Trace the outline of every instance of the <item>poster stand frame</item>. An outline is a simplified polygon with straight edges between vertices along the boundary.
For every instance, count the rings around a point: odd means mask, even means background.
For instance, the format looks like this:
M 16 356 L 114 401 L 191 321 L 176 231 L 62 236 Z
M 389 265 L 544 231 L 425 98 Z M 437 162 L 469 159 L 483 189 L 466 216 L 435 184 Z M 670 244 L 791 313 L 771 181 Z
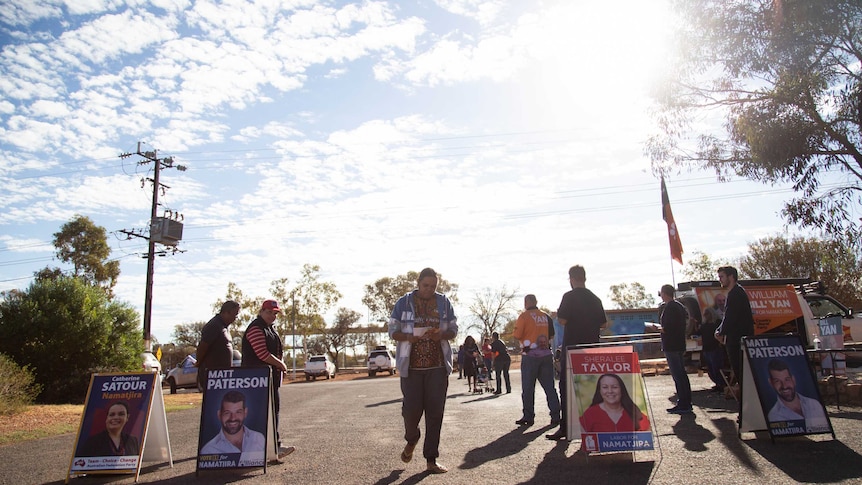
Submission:
M 156 372 L 130 372 L 128 373 L 95 373 L 91 375 L 85 402 L 71 454 L 64 483 L 68 484 L 71 478 L 86 475 L 109 475 L 134 474 L 134 481 L 138 482 L 143 461 L 151 462 L 168 461 L 172 468 L 173 463 L 166 417 L 165 406 L 161 388 L 162 383 L 161 375 Z M 79 457 L 75 456 L 82 436 L 84 424 L 88 415 L 96 411 L 90 407 L 94 404 L 93 393 L 93 386 L 98 378 L 127 377 L 130 376 L 141 376 L 145 382 L 149 382 L 149 397 L 145 403 L 144 410 L 146 414 L 141 434 L 141 444 L 137 456 L 137 463 L 135 468 L 92 470 L 87 469 L 72 471 L 73 466 Z
M 781 438 L 819 434 L 830 434 L 833 440 L 837 439 L 827 411 L 823 402 L 810 360 L 810 355 L 806 351 L 798 334 L 793 333 L 789 334 L 764 334 L 741 338 L 742 360 L 742 370 L 743 378 L 740 382 L 740 404 L 738 430 L 738 438 L 742 440 L 742 432 L 760 432 L 765 431 L 769 433 L 771 441 L 774 445 L 776 438 Z M 768 406 L 765 396 L 761 396 L 754 374 L 750 357 L 749 347 L 755 346 L 755 341 L 767 341 L 771 339 L 788 339 L 802 351 L 801 358 L 805 361 L 806 377 L 810 377 L 813 385 L 809 391 L 820 405 L 825 416 L 829 431 L 808 432 L 788 434 L 776 434 L 769 425 L 765 411 Z
M 276 441 L 275 414 L 273 394 L 277 389 L 272 383 L 273 372 L 271 367 L 252 366 L 242 366 L 229 368 L 211 369 L 207 371 L 242 370 L 261 370 L 266 369 L 268 378 L 265 409 L 266 415 L 263 433 L 264 437 L 264 458 L 261 466 L 242 466 L 210 468 L 201 468 L 201 450 L 204 446 L 203 435 L 205 428 L 206 412 L 209 407 L 207 398 L 209 389 L 209 375 L 205 378 L 206 386 L 203 391 L 197 453 L 195 457 L 196 463 L 194 476 L 199 477 L 202 470 L 206 472 L 213 471 L 262 468 L 265 475 L 270 462 L 278 459 L 278 445 Z
M 636 452 L 641 451 L 656 451 L 661 459 L 662 450 L 659 437 L 654 428 L 655 419 L 646 384 L 639 362 L 639 356 L 632 345 L 628 342 L 618 342 L 610 344 L 591 344 L 571 346 L 566 348 L 567 375 L 561 377 L 567 379 L 566 391 L 567 399 L 567 409 L 563 410 L 566 418 L 567 434 L 573 441 L 581 441 L 581 448 L 585 453 L 585 458 L 588 463 L 591 454 L 600 455 L 626 453 L 631 453 L 633 463 L 637 462 Z M 575 417 L 580 416 L 579 402 L 576 396 L 573 382 L 574 370 L 572 364 L 572 356 L 588 349 L 604 349 L 621 353 L 631 353 L 633 361 L 637 364 L 638 371 L 635 378 L 644 395 L 644 404 L 651 423 L 650 430 L 654 446 L 653 450 L 641 450 L 599 451 L 586 451 L 581 440 L 581 433 L 580 420 Z

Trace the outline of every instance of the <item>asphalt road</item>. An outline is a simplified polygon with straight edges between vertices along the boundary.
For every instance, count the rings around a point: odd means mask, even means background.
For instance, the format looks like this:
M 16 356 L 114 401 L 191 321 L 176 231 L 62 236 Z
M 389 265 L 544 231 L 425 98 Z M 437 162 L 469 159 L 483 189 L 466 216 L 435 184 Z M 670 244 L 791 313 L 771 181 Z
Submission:
M 862 483 L 862 408 L 828 407 L 837 439 L 824 435 L 778 439 L 773 444 L 767 436 L 748 432 L 737 438 L 735 403 L 707 392 L 708 378 L 691 375 L 696 413 L 685 417 L 665 413 L 674 390 L 670 376 L 646 377 L 658 447 L 655 451 L 585 456 L 578 452 L 579 442 L 550 442 L 543 437 L 550 430 L 542 388 L 536 390 L 537 418 L 534 427 L 518 427 L 513 422 L 521 416 L 519 373 L 513 372 L 513 394 L 468 395 L 465 381 L 451 376 L 440 461 L 451 469 L 446 475 L 427 475 L 419 446 L 413 462 L 405 465 L 398 458 L 403 445 L 398 376 L 290 384 L 282 388 L 282 432 L 286 442 L 299 448 L 281 464 L 254 470 L 194 472 L 200 412 L 195 409 L 167 414 L 174 467 L 164 463 L 144 463 L 139 482 L 176 484 L 199 483 L 404 484 L 550 483 L 631 484 L 848 483 Z M 0 484 L 61 483 L 65 478 L 75 437 L 69 434 L 22 444 L 0 447 Z M 108 483 L 134 483 L 133 476 L 89 476 L 71 479 L 73 484 Z

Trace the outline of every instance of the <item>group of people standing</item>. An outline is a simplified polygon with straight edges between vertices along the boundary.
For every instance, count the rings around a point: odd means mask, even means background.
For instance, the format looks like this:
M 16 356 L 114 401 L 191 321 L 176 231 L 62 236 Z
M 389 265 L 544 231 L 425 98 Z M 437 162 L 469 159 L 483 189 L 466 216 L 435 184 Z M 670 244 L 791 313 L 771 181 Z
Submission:
M 453 351 L 449 343 L 458 333 L 457 321 L 450 299 L 436 291 L 439 276 L 432 268 L 425 268 L 419 274 L 416 289 L 401 297 L 395 304 L 388 326 L 389 336 L 396 341 L 396 368 L 400 375 L 405 445 L 399 457 L 404 463 L 410 462 L 421 435 L 419 423 L 425 417 L 425 439 L 422 452 L 429 473 L 444 473 L 449 470 L 438 462 L 440 437 L 448 387 L 448 377 L 453 368 Z M 554 356 L 552 350 L 555 322 L 549 315 L 538 309 L 536 296 L 528 293 L 524 300 L 525 311 L 518 316 L 513 336 L 521 342 L 522 416 L 515 424 L 530 426 L 535 420 L 534 394 L 536 381 L 544 388 L 552 426 L 560 426 L 555 432 L 545 435 L 550 440 L 568 439 L 565 412 L 567 408 L 567 379 L 560 379 L 559 394 L 555 390 Z M 563 329 L 562 348 L 599 343 L 601 330 L 608 324 L 602 301 L 587 287 L 584 266 L 574 265 L 568 271 L 571 290 L 564 294 L 556 313 L 558 326 Z M 691 390 L 684 364 L 686 312 L 684 307 L 674 300 L 674 287 L 665 284 L 660 292 L 663 302 L 660 313 L 663 332 L 663 345 L 677 390 L 678 402 L 669 412 L 691 413 Z M 265 300 L 257 317 L 249 326 L 243 337 L 243 365 L 269 365 L 273 370 L 276 431 L 279 409 L 278 389 L 282 373 L 286 371 L 281 340 L 272 326 L 280 309 L 276 300 Z M 725 345 L 734 372 L 738 377 L 741 364 L 739 338 L 753 334 L 753 321 L 747 295 L 736 283 L 736 269 L 722 266 L 718 274 L 723 287 L 729 288 L 722 324 L 714 331 L 715 340 Z M 594 399 L 596 408 L 603 410 L 602 419 L 591 419 L 617 427 L 629 422 L 634 430 L 649 425 L 644 414 L 633 404 L 618 376 L 609 375 L 599 377 Z M 232 348 L 228 327 L 237 317 L 240 305 L 229 300 L 204 329 L 197 360 L 204 376 L 208 368 L 230 367 Z M 507 392 L 511 392 L 508 370 L 511 361 L 505 345 L 495 332 L 482 350 L 471 336 L 464 341 L 462 370 L 469 380 L 475 375 L 472 356 L 493 357 L 493 361 L 484 365 L 497 371 L 497 394 L 501 393 L 504 378 Z M 282 447 L 279 439 L 279 458 L 294 451 L 294 447 Z M 567 363 L 565 357 L 559 361 L 559 375 L 566 375 Z
M 498 332 L 493 332 L 490 338 L 484 338 L 481 350 L 473 336 L 467 336 L 457 352 L 457 359 L 459 370 L 459 379 L 467 378 L 468 392 L 483 392 L 479 387 L 479 375 L 483 367 L 486 372 L 485 378 L 490 379 L 493 371 L 496 375 L 496 386 L 495 395 L 501 394 L 504 380 L 507 393 L 511 393 L 511 383 L 509 373 L 511 359 L 505 344 L 500 338 Z

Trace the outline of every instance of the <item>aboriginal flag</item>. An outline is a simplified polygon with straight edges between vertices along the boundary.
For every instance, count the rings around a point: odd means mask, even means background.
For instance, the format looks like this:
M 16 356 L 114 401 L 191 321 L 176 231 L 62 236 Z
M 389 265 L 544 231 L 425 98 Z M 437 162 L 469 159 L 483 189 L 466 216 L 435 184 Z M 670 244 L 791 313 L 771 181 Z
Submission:
M 662 216 L 667 225 L 670 248 L 670 252 L 673 259 L 682 264 L 682 255 L 683 251 L 680 238 L 678 232 L 671 209 L 666 184 L 662 175 L 661 182 Z

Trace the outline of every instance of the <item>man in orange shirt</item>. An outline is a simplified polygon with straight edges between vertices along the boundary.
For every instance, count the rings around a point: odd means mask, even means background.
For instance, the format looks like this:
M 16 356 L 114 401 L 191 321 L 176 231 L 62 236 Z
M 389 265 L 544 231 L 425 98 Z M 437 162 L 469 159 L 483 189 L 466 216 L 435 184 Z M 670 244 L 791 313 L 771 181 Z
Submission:
M 518 317 L 513 334 L 515 338 L 521 341 L 522 351 L 521 371 L 523 415 L 515 424 L 529 426 L 533 424 L 535 415 L 534 404 L 535 382 L 538 380 L 546 395 L 551 421 L 551 426 L 556 426 L 560 423 L 561 411 L 561 406 L 554 382 L 554 367 L 553 356 L 550 346 L 550 338 L 554 335 L 550 317 L 537 308 L 537 300 L 535 295 L 529 294 L 524 298 L 525 311 Z

